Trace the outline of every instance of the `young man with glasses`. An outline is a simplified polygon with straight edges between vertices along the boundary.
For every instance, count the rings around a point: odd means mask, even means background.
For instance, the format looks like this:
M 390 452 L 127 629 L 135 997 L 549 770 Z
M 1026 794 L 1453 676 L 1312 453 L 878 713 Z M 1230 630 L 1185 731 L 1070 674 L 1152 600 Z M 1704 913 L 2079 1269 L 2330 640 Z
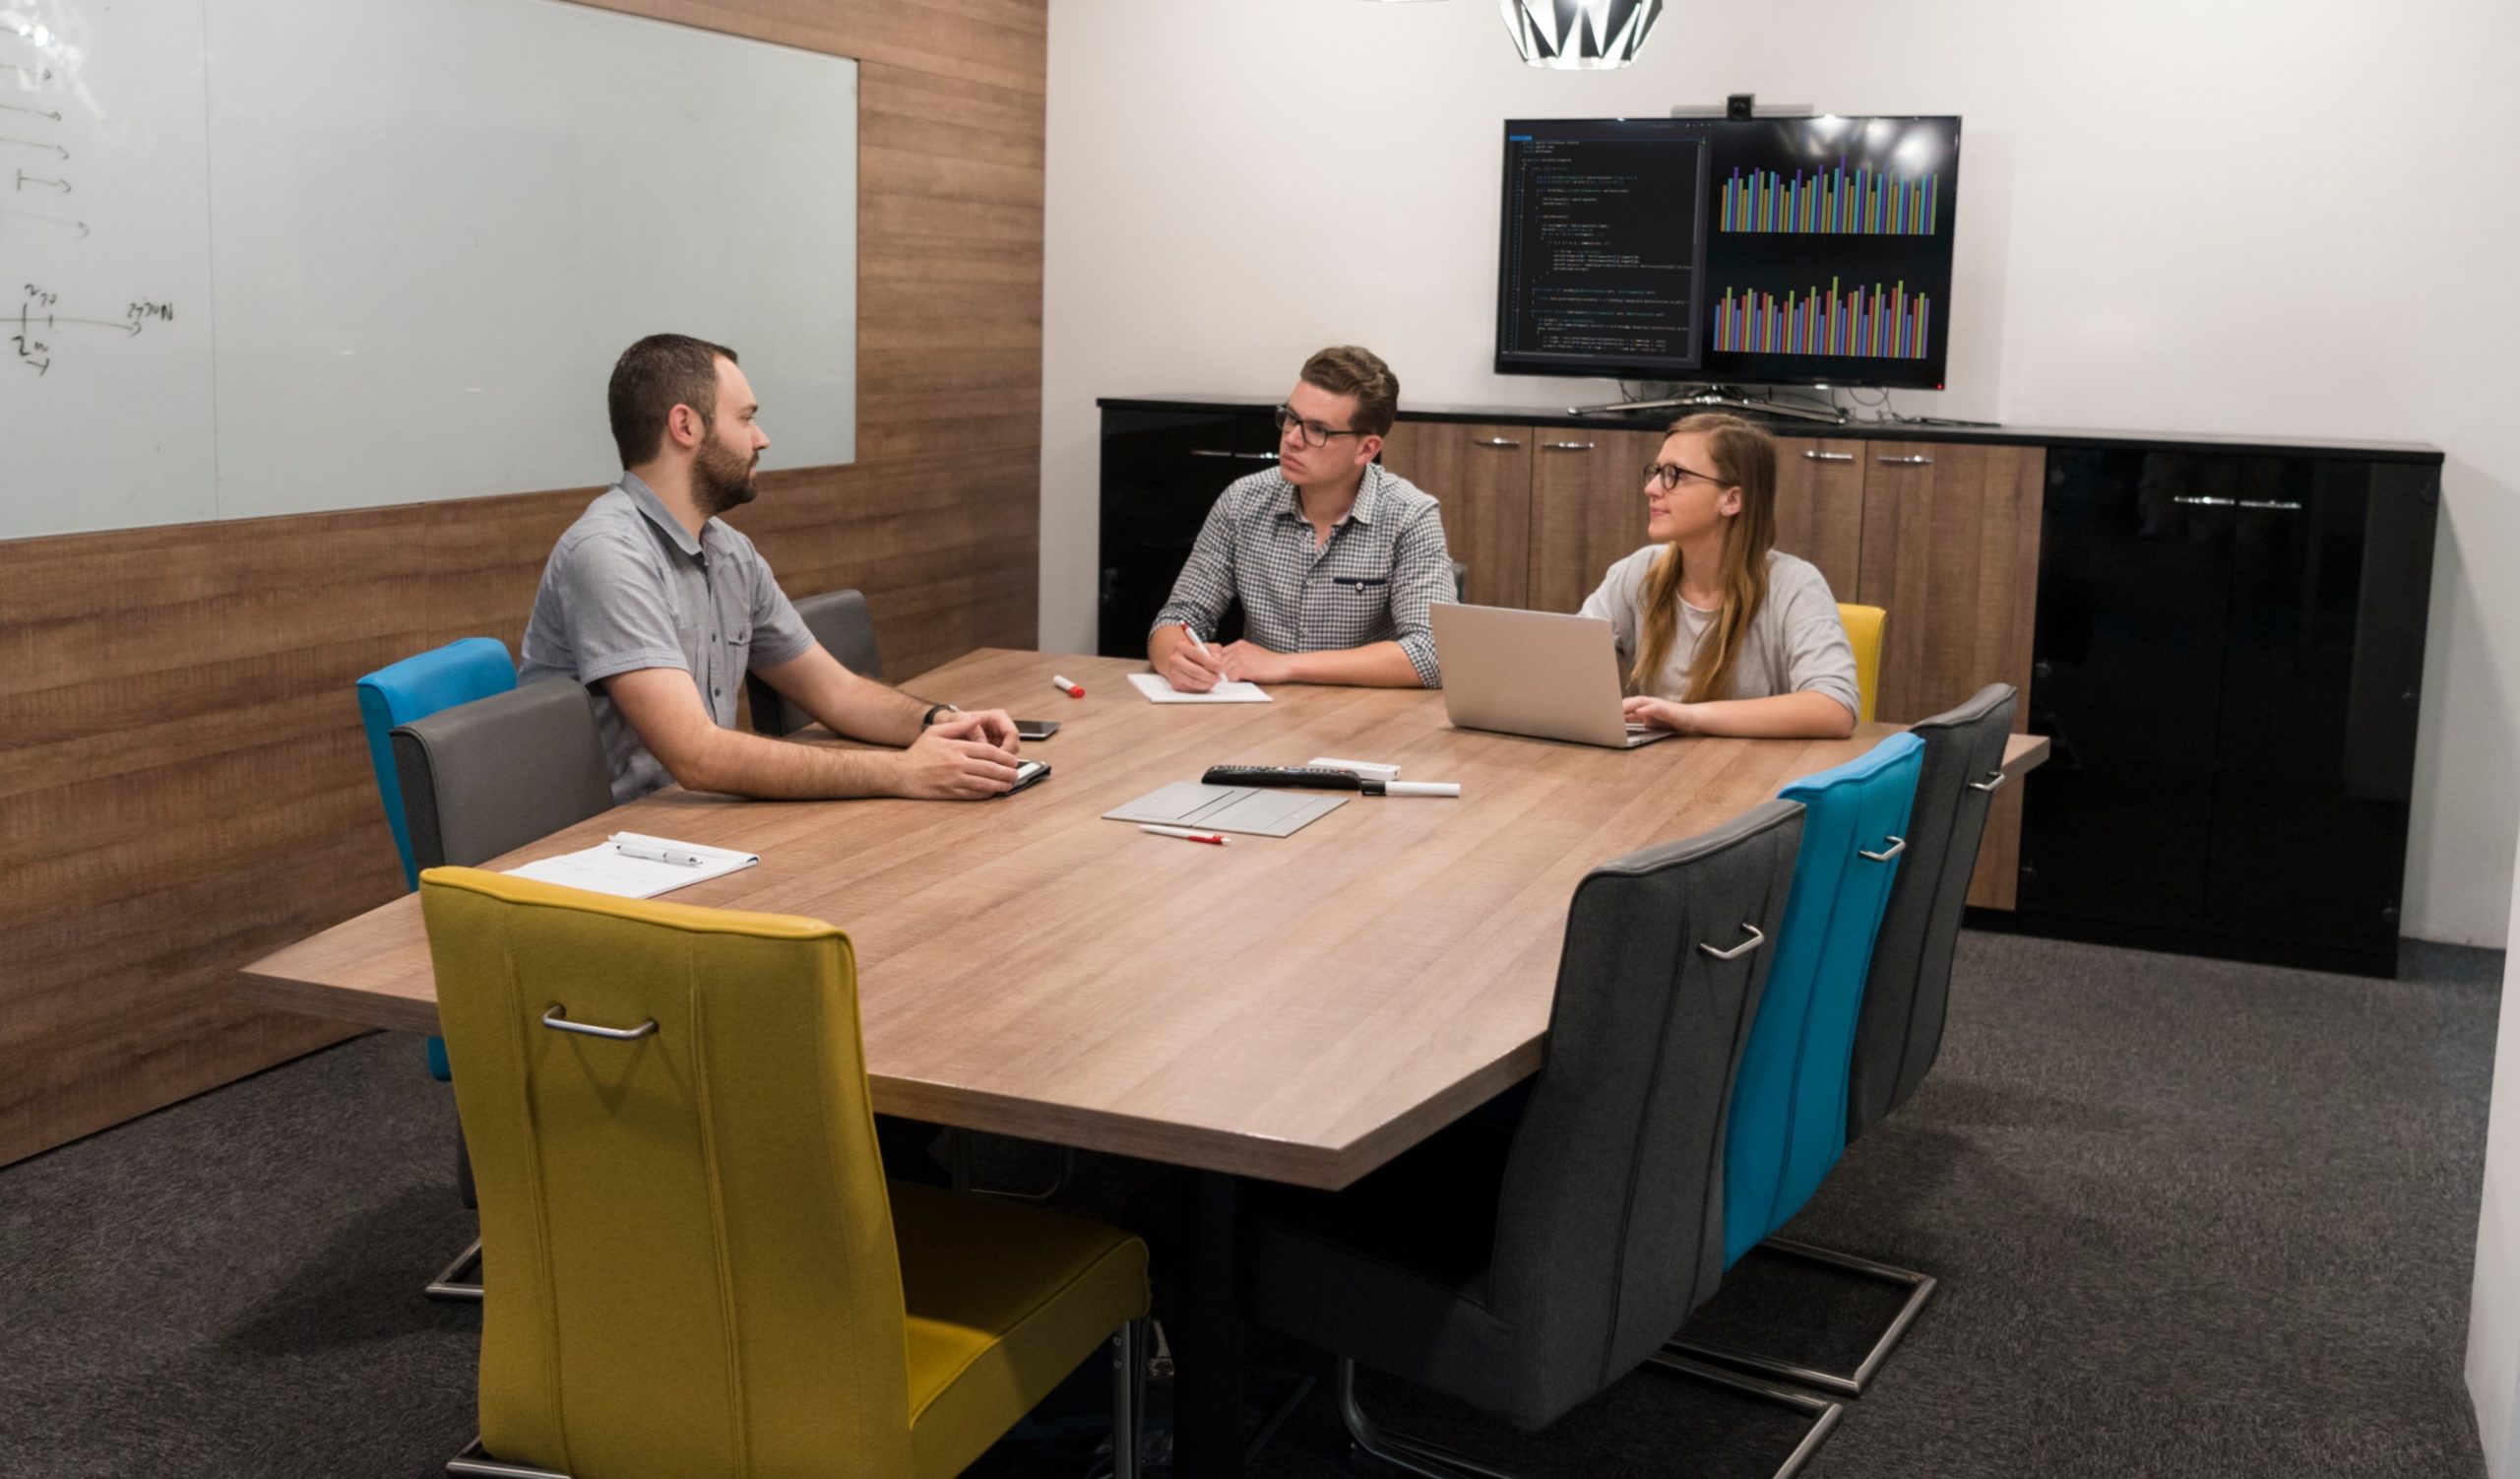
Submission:
M 1171 594 L 1150 632 L 1149 661 L 1176 689 L 1204 693 L 1222 680 L 1433 687 L 1440 683 L 1428 611 L 1432 603 L 1457 599 L 1437 501 L 1375 462 L 1397 412 L 1397 379 L 1380 358 L 1363 349 L 1337 346 L 1312 355 L 1278 417 L 1279 466 L 1232 482 L 1215 502 Z M 1230 644 L 1211 644 L 1228 606 L 1238 599 L 1245 612 L 1245 637 Z

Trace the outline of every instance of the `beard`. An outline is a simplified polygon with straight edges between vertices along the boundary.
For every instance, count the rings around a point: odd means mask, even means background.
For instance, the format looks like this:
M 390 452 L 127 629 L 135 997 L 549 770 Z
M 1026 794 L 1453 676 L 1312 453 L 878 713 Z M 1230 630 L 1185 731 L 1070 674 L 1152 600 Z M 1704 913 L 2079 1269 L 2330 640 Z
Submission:
M 757 458 L 719 439 L 712 430 L 698 448 L 693 470 L 693 488 L 695 500 L 711 518 L 752 501 L 757 492 L 752 474 Z

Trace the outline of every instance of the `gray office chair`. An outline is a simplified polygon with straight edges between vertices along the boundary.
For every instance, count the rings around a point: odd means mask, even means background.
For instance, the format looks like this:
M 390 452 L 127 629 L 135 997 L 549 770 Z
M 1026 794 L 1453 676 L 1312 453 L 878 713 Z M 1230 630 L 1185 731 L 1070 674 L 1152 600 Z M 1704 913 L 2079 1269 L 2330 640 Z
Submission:
M 1456 602 L 1466 601 L 1466 591 L 1470 568 L 1466 562 L 1458 559 L 1452 559 L 1451 564 L 1454 579 L 1455 597 Z
M 576 682 L 556 679 L 534 683 L 446 709 L 395 728 L 389 738 L 416 867 L 475 866 L 603 811 L 611 805 L 608 768 L 588 693 Z M 479 1260 L 477 1240 L 425 1286 L 432 1299 L 472 1302 L 481 1300 L 481 1283 L 466 1276 Z M 459 1133 L 457 1148 L 457 1180 L 467 1205 L 474 1205 L 468 1153 Z
M 2017 690 L 2000 683 L 1987 686 L 1958 708 L 1918 723 L 1910 730 L 1925 746 L 1900 867 L 1891 888 L 1867 975 L 1851 1058 L 1847 1136 L 1849 1142 L 1912 1094 L 1933 1061 L 1942 1036 L 1956 937 L 1993 793 L 2003 783 L 2002 756 L 2014 714 Z M 1902 1306 L 1851 1373 L 1833 1372 L 1755 1352 L 1685 1339 L 1676 1346 L 1685 1352 L 1844 1396 L 1860 1396 L 1938 1289 L 1938 1280 L 1928 1273 L 1771 1234 L 1761 1248 L 1906 1290 Z
M 1582 881 L 1571 904 L 1544 1061 L 1516 1123 L 1472 1114 L 1341 1193 L 1263 1192 L 1251 1230 L 1251 1311 L 1258 1321 L 1330 1350 L 1337 1357 L 1337 1401 L 1352 1438 L 1367 1454 L 1433 1479 L 1498 1475 L 1494 1467 L 1377 1426 L 1356 1403 L 1357 1363 L 1418 1383 L 1530 1430 L 1546 1425 L 1645 1363 L 1682 1372 L 1796 1409 L 1816 1419 L 1777 1475 L 1796 1472 L 1841 1417 L 1838 1402 L 1665 1354 L 1660 1348 L 1718 1285 L 1724 1256 L 1722 1166 L 1727 1106 L 1769 965 L 1761 946 L 1783 918 L 1803 817 L 1800 804 L 1775 800 L 1711 832 L 1604 864 Z
M 1960 706 L 1911 727 L 1925 747 L 1905 856 L 1890 895 L 1867 980 L 1851 1066 L 1847 1138 L 1851 1142 L 1911 1096 L 1933 1064 L 1943 1033 L 1956 940 L 1994 792 L 2004 783 L 2003 755 L 2015 715 L 2018 691 L 2006 683 L 1990 684 Z
M 880 662 L 871 615 L 864 595 L 853 588 L 814 595 L 794 604 L 799 615 L 820 643 L 846 668 L 862 676 L 881 679 Z M 758 676 L 746 675 L 753 726 L 757 733 L 774 738 L 791 734 L 812 724 L 813 719 Z

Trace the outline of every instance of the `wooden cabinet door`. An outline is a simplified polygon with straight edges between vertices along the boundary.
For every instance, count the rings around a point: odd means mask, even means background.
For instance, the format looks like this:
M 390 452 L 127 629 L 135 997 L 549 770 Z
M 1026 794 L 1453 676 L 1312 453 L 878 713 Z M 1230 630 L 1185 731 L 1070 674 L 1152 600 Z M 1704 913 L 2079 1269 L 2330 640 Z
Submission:
M 1656 456 L 1666 435 L 1662 430 L 1605 430 L 1538 427 L 1532 485 L 1530 606 L 1538 610 L 1572 612 L 1600 583 L 1610 564 L 1648 544 L 1642 468 Z
M 1888 611 L 1876 718 L 1906 724 L 1952 708 L 1989 681 L 2011 682 L 2021 693 L 2015 730 L 2027 728 L 2045 461 L 2042 448 L 1916 442 L 1861 443 L 1865 460 L 1862 537 L 1857 600 Z M 1970 897 L 1972 904 L 2010 909 L 2017 889 L 2020 787 L 2007 787 L 1995 797 Z
M 1391 429 L 1381 459 L 1387 468 L 1440 501 L 1450 556 L 1469 567 L 1462 599 L 1469 604 L 1520 608 L 1527 604 L 1534 428 L 1527 424 L 1475 424 L 1402 421 Z
M 1780 437 L 1776 492 L 1777 548 L 1809 561 L 1820 569 L 1838 601 L 1858 601 L 1865 491 L 1866 442 Z

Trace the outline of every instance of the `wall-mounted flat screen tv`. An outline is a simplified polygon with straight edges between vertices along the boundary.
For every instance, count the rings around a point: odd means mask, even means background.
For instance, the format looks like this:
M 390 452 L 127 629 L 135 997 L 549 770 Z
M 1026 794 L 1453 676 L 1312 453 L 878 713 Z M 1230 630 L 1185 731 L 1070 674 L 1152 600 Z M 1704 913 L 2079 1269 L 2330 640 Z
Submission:
M 1949 338 L 1961 120 L 1955 116 L 1518 120 L 1506 122 L 1495 371 L 1500 372 L 1704 383 L 1942 388 Z

